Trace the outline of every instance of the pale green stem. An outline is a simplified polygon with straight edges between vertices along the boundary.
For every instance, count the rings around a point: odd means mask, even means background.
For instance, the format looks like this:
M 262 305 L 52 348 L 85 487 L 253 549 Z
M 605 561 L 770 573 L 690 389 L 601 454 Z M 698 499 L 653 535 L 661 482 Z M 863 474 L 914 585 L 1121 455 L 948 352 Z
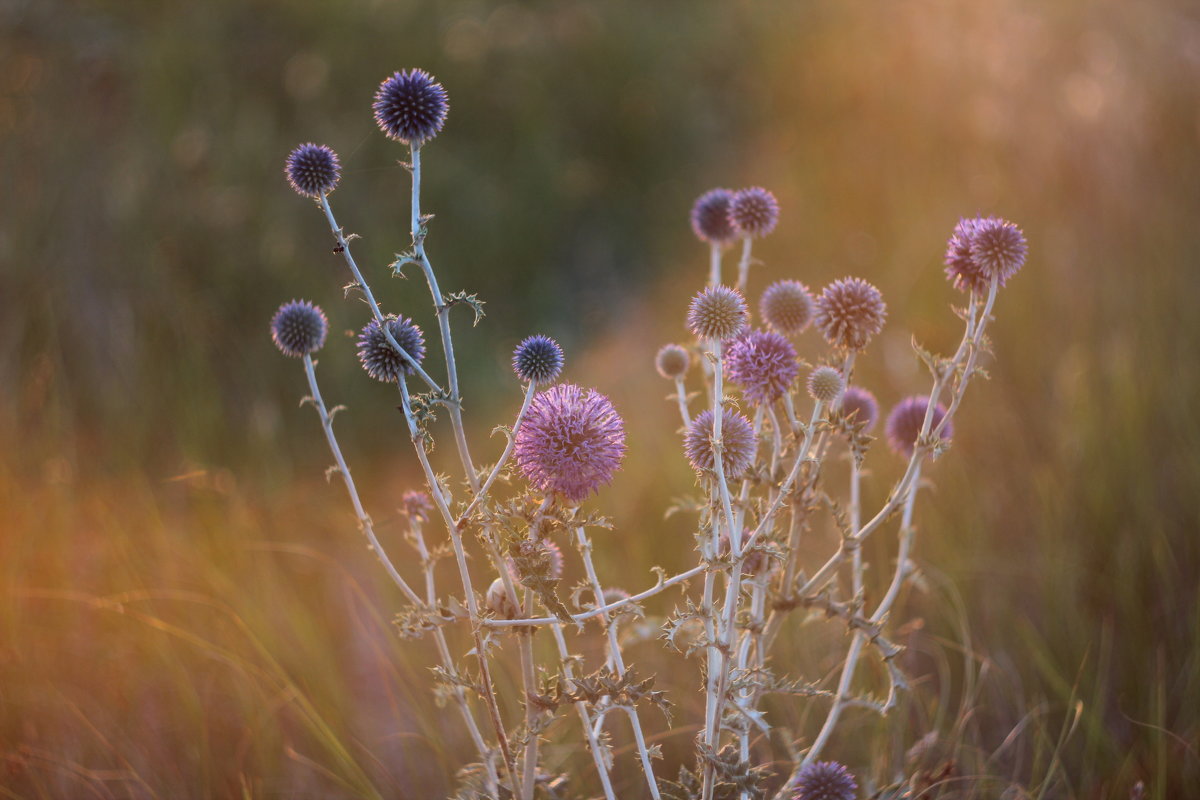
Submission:
M 716 286 L 721 284 L 721 278 L 722 246 L 718 243 L 714 242 L 710 242 L 710 269 L 709 286 Z
M 746 235 L 743 239 L 742 252 L 738 267 L 738 281 L 737 286 L 738 290 L 745 292 L 746 287 L 748 280 L 748 274 L 752 261 L 751 251 L 752 249 L 752 238 Z
M 609 773 L 609 768 L 601 745 L 592 727 L 592 720 L 585 701 L 580 700 L 574 704 L 578 712 L 586 739 L 600 778 L 606 800 L 616 800 Z M 551 624 L 551 629 L 557 645 L 564 677 L 568 682 L 574 679 L 570 658 L 560 624 Z
M 685 429 L 689 427 L 691 422 L 687 401 L 687 394 L 685 385 L 682 377 L 675 377 L 676 395 L 683 425 Z

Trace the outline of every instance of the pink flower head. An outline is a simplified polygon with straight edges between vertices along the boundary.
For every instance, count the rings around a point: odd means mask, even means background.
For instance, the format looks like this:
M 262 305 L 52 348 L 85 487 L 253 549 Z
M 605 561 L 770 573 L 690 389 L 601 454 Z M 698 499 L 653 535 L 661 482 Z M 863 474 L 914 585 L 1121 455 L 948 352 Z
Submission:
M 620 465 L 626 450 L 623 422 L 608 398 L 593 390 L 585 391 L 573 384 L 560 384 L 536 395 L 516 435 L 515 454 L 518 466 L 533 486 L 545 492 L 556 492 L 575 504 L 611 480 Z

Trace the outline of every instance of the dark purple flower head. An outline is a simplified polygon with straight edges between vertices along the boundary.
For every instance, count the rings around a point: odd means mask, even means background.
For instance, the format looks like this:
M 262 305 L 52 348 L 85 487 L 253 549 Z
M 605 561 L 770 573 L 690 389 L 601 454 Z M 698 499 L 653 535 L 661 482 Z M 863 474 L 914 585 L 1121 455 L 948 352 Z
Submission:
M 764 292 L 760 300 L 760 313 L 765 323 L 773 329 L 785 335 L 797 335 L 811 324 L 815 311 L 813 298 L 807 287 L 795 280 L 783 280 L 770 285 Z
M 872 393 L 865 389 L 855 386 L 850 386 L 845 391 L 842 398 L 842 414 L 852 425 L 860 426 L 863 433 L 867 432 L 873 428 L 878 419 L 879 411 L 877 400 Z
M 761 187 L 753 187 L 740 190 L 734 194 L 729 210 L 729 221 L 744 235 L 750 237 L 761 237 L 770 234 L 776 226 L 779 216 L 779 207 L 777 199 L 771 192 Z
M 882 329 L 886 315 L 886 306 L 878 289 L 865 280 L 847 277 L 836 281 L 826 287 L 816 301 L 816 313 L 814 322 L 829 344 L 838 348 L 855 351 L 863 350 L 871 338 Z
M 799 365 L 795 348 L 787 339 L 778 333 L 762 331 L 752 331 L 733 341 L 725 355 L 725 365 L 730 379 L 742 387 L 744 396 L 753 405 L 771 404 L 791 388 L 799 373 Z
M 379 381 L 390 383 L 396 383 L 401 375 L 413 375 L 416 369 L 390 345 L 384 333 L 384 329 L 377 319 L 373 319 L 361 330 L 357 347 L 359 360 L 369 375 Z M 413 321 L 402 316 L 389 315 L 386 320 L 388 332 L 413 360 L 420 364 L 425 354 L 425 345 L 422 331 Z
M 432 509 L 432 501 L 427 493 L 420 491 L 405 491 L 401 499 L 403 512 L 411 519 L 422 521 L 428 521 L 429 513 Z
M 293 301 L 281 305 L 273 317 L 271 323 L 271 332 L 273 341 L 283 354 L 292 357 L 298 357 L 318 351 L 324 344 L 328 329 L 328 321 L 321 308 L 307 301 Z
M 707 287 L 694 297 L 690 304 L 687 316 L 687 324 L 692 333 L 702 339 L 711 339 L 721 341 L 731 339 L 742 333 L 748 323 L 749 313 L 745 299 L 740 291 L 722 285 Z
M 729 220 L 729 207 L 734 194 L 727 189 L 719 188 L 705 193 L 697 199 L 692 209 L 690 217 L 693 230 L 698 238 L 703 241 L 716 244 L 725 244 L 737 238 L 738 231 Z
M 676 344 L 666 344 L 656 354 L 656 369 L 663 378 L 669 379 L 682 378 L 690 367 L 690 357 L 686 349 Z
M 744 416 L 727 408 L 722 411 L 722 437 L 723 451 L 722 464 L 726 478 L 740 477 L 752 466 L 757 452 L 758 441 L 751 424 Z M 712 446 L 714 415 L 710 408 L 702 412 L 693 419 L 685 435 L 685 453 L 694 470 L 700 473 L 714 471 L 716 464 Z
M 836 761 L 810 763 L 801 769 L 795 783 L 793 800 L 855 800 L 858 787 L 853 775 L 843 766 Z
M 374 117 L 381 130 L 391 139 L 418 146 L 437 135 L 442 129 L 448 110 L 447 92 L 426 70 L 411 69 L 397 72 L 382 82 L 375 95 L 373 106 Z
M 550 580 L 560 580 L 563 574 L 565 562 L 561 548 L 550 539 L 543 539 L 540 543 L 526 539 L 517 545 L 521 555 L 543 564 L 545 568 L 544 576 Z M 510 557 L 506 563 L 513 581 L 520 582 L 520 575 L 514 560 Z
M 929 396 L 910 396 L 899 403 L 892 409 L 886 422 L 886 434 L 890 447 L 897 453 L 906 457 L 911 457 L 921 431 L 929 404 Z M 945 418 L 946 408 L 939 403 L 934 409 L 930 428 L 931 432 Z M 953 423 L 947 423 L 941 434 L 941 438 L 949 440 L 953 435 Z
M 810 395 L 813 399 L 826 404 L 833 403 L 841 394 L 845 386 L 843 378 L 839 370 L 830 366 L 820 366 L 811 372 L 807 381 L 807 388 Z
M 998 278 L 1001 286 L 1024 265 L 1027 253 L 1027 243 L 1023 233 L 1015 224 L 994 216 L 977 221 L 970 245 L 970 256 L 987 278 Z
M 534 335 L 523 340 L 515 350 L 512 361 L 513 369 L 522 382 L 542 384 L 548 383 L 557 378 L 563 368 L 564 358 L 562 348 L 554 339 L 541 335 Z
M 336 153 L 329 146 L 306 143 L 298 146 L 288 156 L 285 163 L 285 173 L 289 183 L 295 191 L 304 196 L 315 198 L 332 192 L 340 179 L 340 162 Z
M 945 274 L 955 288 L 964 291 L 983 292 L 987 290 L 989 281 L 971 255 L 971 242 L 980 221 L 978 218 L 962 218 L 956 225 L 947 245 L 945 257 Z
M 536 395 L 516 435 L 515 451 L 517 464 L 533 486 L 540 490 L 560 494 L 572 502 L 579 502 L 602 485 L 609 483 L 619 467 L 626 450 L 623 422 L 608 398 L 593 390 L 584 391 L 574 384 L 561 384 Z

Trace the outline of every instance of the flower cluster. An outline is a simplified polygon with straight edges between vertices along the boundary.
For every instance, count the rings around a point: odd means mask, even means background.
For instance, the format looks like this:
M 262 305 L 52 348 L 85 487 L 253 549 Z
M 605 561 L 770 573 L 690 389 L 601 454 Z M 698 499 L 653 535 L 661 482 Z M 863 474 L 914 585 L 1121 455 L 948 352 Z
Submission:
M 770 234 L 777 225 L 779 217 L 779 204 L 773 193 L 761 187 L 751 187 L 734 192 L 723 188 L 713 189 L 701 195 L 696 201 L 691 212 L 691 223 L 694 233 L 700 240 L 716 245 L 724 245 L 739 238 L 759 238 Z

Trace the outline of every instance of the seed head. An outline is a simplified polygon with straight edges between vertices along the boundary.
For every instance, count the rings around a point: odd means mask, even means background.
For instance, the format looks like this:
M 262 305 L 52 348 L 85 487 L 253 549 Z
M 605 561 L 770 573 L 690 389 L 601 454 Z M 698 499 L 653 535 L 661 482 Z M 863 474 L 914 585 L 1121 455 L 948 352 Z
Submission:
M 323 194 L 328 194 L 333 191 L 340 179 L 340 162 L 336 153 L 328 146 L 309 143 L 298 145 L 288 156 L 285 163 L 285 174 L 290 184 L 295 191 L 303 196 L 319 199 Z
M 829 760 L 828 762 L 814 762 L 801 769 L 796 781 L 793 800 L 855 800 L 858 787 L 852 774 L 843 765 Z
M 690 365 L 690 357 L 686 349 L 676 344 L 667 344 L 658 351 L 656 358 L 656 369 L 663 378 L 670 379 L 680 378 L 685 375 Z
M 519 544 L 518 548 L 522 556 L 533 558 L 545 565 L 545 578 L 556 581 L 561 579 L 564 571 L 564 557 L 562 551 L 556 543 L 549 539 L 543 539 L 538 543 L 526 539 Z M 520 582 L 520 576 L 514 560 L 509 557 L 507 564 L 513 581 Z
M 534 335 L 523 340 L 515 350 L 512 361 L 513 368 L 521 382 L 543 384 L 551 382 L 558 377 L 563 367 L 564 359 L 562 348 L 554 339 L 541 335 Z
M 741 477 L 753 464 L 757 451 L 758 442 L 750 422 L 740 414 L 727 408 L 722 411 L 722 441 L 723 447 L 722 464 L 726 478 Z M 696 473 L 713 472 L 716 464 L 712 447 L 714 415 L 710 408 L 702 412 L 694 418 L 685 435 L 684 452 Z
M 726 189 L 718 188 L 709 191 L 699 197 L 693 206 L 690 217 L 693 230 L 696 236 L 702 241 L 721 245 L 726 244 L 737 238 L 739 230 L 730 222 L 729 213 L 733 193 Z
M 405 491 L 401 498 L 403 512 L 411 519 L 422 521 L 428 521 L 429 513 L 432 509 L 432 501 L 427 493 L 419 491 Z
M 929 403 L 929 396 L 910 396 L 903 400 L 892 409 L 886 422 L 886 434 L 890 447 L 897 453 L 906 457 L 911 457 L 922 428 Z M 946 415 L 946 408 L 939 403 L 934 409 L 930 430 L 935 429 Z M 941 434 L 941 439 L 952 439 L 953 431 L 952 423 L 947 423 Z
M 501 578 L 496 578 L 490 585 L 486 594 L 486 608 L 499 619 L 515 619 L 518 615 L 518 609 L 511 599 Z
M 729 221 L 746 237 L 762 237 L 772 233 L 778 221 L 779 213 L 778 201 L 771 192 L 761 187 L 753 187 L 740 190 L 733 195 L 729 210 Z
M 698 338 L 722 341 L 736 337 L 742 332 L 748 323 L 749 314 L 745 299 L 740 291 L 721 285 L 706 288 L 694 297 L 689 307 L 687 322 L 689 328 Z
M 731 380 L 740 385 L 747 400 L 754 405 L 763 405 L 772 403 L 790 389 L 799 374 L 799 365 L 795 348 L 787 339 L 778 333 L 763 331 L 752 331 L 733 341 L 726 354 L 725 365 Z
M 290 357 L 298 357 L 318 351 L 324 344 L 328 329 L 328 321 L 321 308 L 307 301 L 293 301 L 281 305 L 273 317 L 271 323 L 271 332 L 273 341 L 283 354 Z
M 619 467 L 626 450 L 623 422 L 608 398 L 593 390 L 584 391 L 574 384 L 560 384 L 536 395 L 516 435 L 515 451 L 517 464 L 532 485 L 543 491 L 559 493 L 572 502 L 579 502 L 602 485 L 609 483 Z
M 361 331 L 357 345 L 358 357 L 364 368 L 373 379 L 388 383 L 396 383 L 401 375 L 412 375 L 415 371 L 413 366 L 391 346 L 384 333 L 384 329 L 377 319 L 372 319 Z M 425 354 L 425 345 L 423 335 L 419 327 L 411 320 L 402 316 L 390 315 L 386 318 L 387 330 L 395 340 L 414 361 L 420 364 Z
M 877 421 L 879 412 L 877 400 L 872 393 L 865 389 L 855 386 L 851 386 L 846 388 L 842 398 L 842 414 L 851 423 L 857 426 L 861 426 L 861 431 L 865 433 L 871 429 Z
M 792 336 L 800 333 L 811 324 L 815 311 L 813 298 L 807 287 L 798 281 L 790 280 L 782 280 L 771 285 L 763 293 L 760 300 L 760 314 L 767 325 L 782 334 Z
M 447 92 L 426 70 L 410 69 L 396 72 L 383 81 L 376 92 L 373 105 L 374 117 L 381 130 L 391 139 L 407 144 L 420 145 L 437 135 L 442 129 L 448 110 Z
M 807 388 L 809 393 L 814 399 L 826 404 L 834 402 L 841 394 L 845 386 L 843 378 L 839 370 L 829 366 L 821 366 L 811 372 L 807 381 Z
M 865 280 L 847 277 L 836 281 L 826 287 L 815 302 L 816 310 L 814 322 L 829 344 L 838 348 L 855 351 L 863 350 L 871 338 L 882 329 L 886 315 L 886 306 L 878 289 Z
M 1024 265 L 1027 253 L 1027 243 L 1023 233 L 1015 224 L 995 217 L 988 217 L 977 222 L 970 244 L 970 255 L 983 274 L 989 278 L 998 278 L 1001 286 Z

